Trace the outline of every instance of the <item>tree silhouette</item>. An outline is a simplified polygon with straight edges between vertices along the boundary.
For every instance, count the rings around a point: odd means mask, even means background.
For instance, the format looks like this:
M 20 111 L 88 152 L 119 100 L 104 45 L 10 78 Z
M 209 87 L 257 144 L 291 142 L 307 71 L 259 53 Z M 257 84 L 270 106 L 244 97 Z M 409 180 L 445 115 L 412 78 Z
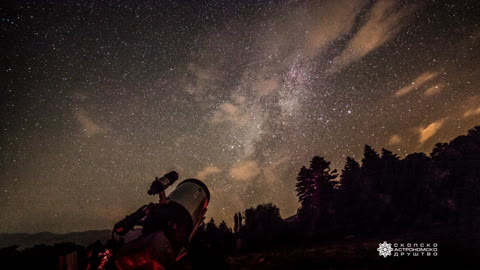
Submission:
M 213 218 L 211 218 L 209 222 L 206 225 L 206 233 L 215 234 L 215 233 L 217 229 L 217 227 Z
M 360 165 L 352 158 L 347 156 L 345 166 L 340 177 L 341 190 L 347 194 L 344 195 L 348 196 L 352 196 L 354 192 L 358 192 L 360 191 L 356 188 L 359 186 L 358 180 L 359 182 L 360 172 Z
M 239 214 L 235 213 L 234 218 L 234 231 L 236 234 L 239 230 L 239 226 L 238 215 Z
M 435 182 L 437 185 L 436 193 L 441 194 L 442 206 L 446 208 L 453 219 L 457 222 L 466 222 L 472 225 L 480 215 L 480 200 L 478 194 L 480 194 L 480 125 L 469 130 L 467 136 L 460 136 L 448 143 L 437 144 L 431 154 L 435 168 Z
M 245 224 L 240 232 L 241 238 L 246 240 L 250 250 L 254 250 L 271 245 L 275 243 L 278 243 L 281 238 L 283 221 L 280 216 L 280 212 L 278 207 L 270 203 L 266 204 L 261 204 L 254 208 L 252 207 L 245 210 Z
M 234 241 L 233 234 L 224 221 L 222 221 L 218 227 L 212 217 L 207 224 L 200 227 L 190 246 L 190 254 L 192 261 L 193 269 L 227 269 L 226 256 L 230 255 L 234 247 Z
M 336 170 L 330 170 L 330 162 L 326 161 L 323 157 L 315 156 L 312 160 L 308 169 L 303 166 L 298 175 L 296 189 L 301 207 L 299 210 L 299 215 L 304 224 L 309 226 L 308 232 L 312 233 L 320 227 L 317 226 L 326 226 L 329 219 L 327 218 L 329 210 L 333 207 L 332 203 L 334 188 L 334 184 L 333 180 L 337 177 Z M 321 219 L 324 224 L 319 224 Z
M 370 145 L 364 145 L 364 156 L 362 160 L 362 177 L 367 188 L 367 192 L 372 193 L 369 195 L 373 197 L 373 196 L 380 191 L 381 183 L 381 172 L 382 174 L 381 160 L 379 155 Z
M 395 184 L 392 191 L 392 213 L 394 213 L 393 221 L 404 225 L 408 223 L 412 225 L 415 223 L 423 223 L 420 220 L 430 219 L 427 216 L 432 209 L 426 209 L 426 207 L 431 208 L 432 201 L 429 192 L 429 185 L 431 177 L 431 160 L 423 153 L 412 153 L 400 161 L 401 169 L 399 174 L 400 178 Z
M 339 193 L 337 197 L 337 211 L 338 215 L 337 217 L 338 225 L 344 227 L 348 230 L 355 228 L 362 212 L 361 206 L 362 206 L 362 196 L 361 175 L 360 165 L 352 157 L 347 157 L 344 169 L 342 171 L 340 178 L 340 186 Z

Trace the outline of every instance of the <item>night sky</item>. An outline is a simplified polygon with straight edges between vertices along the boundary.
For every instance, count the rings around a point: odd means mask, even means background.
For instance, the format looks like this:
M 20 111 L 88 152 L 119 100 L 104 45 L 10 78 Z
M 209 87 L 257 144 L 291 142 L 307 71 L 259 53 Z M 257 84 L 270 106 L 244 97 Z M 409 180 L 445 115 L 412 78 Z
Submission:
M 19 1 L 1 5 L 1 13 L 0 170 L 0 232 L 66 232 L 113 228 L 114 223 L 157 197 L 146 195 L 153 178 L 177 169 L 181 179 L 196 177 L 206 182 L 213 196 L 206 217 L 232 224 L 234 213 L 257 204 L 271 202 L 280 207 L 283 218 L 295 214 L 299 204 L 294 192 L 297 172 L 317 154 L 332 162 L 332 167 L 341 170 L 347 155 L 361 161 L 364 143 L 378 150 L 384 147 L 403 157 L 412 152 L 430 152 L 435 143 L 448 141 L 480 123 L 480 1 L 206 1 L 133 1 L 60 1 L 67 4 Z

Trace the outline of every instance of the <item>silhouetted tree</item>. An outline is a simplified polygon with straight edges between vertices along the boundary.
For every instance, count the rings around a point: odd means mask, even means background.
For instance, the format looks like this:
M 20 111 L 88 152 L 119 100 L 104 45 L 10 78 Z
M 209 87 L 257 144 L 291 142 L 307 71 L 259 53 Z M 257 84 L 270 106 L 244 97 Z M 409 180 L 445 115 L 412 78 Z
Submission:
M 238 212 L 238 217 L 239 231 L 240 231 L 243 225 L 243 218 L 241 212 Z
M 217 227 L 213 218 L 211 218 L 209 222 L 206 225 L 206 231 L 207 233 L 211 233 L 214 234 L 217 229 Z
M 234 241 L 233 234 L 224 221 L 222 221 L 218 227 L 212 217 L 209 222 L 205 225 L 200 226 L 195 237 L 192 241 L 190 249 L 190 256 L 192 261 L 193 269 L 227 269 L 226 257 L 231 254 L 234 248 Z
M 237 233 L 238 233 L 239 229 L 238 215 L 239 214 L 235 213 L 234 218 L 234 232 Z
M 362 174 L 364 182 L 368 190 L 371 194 L 369 195 L 373 196 L 380 191 L 381 173 L 382 173 L 381 160 L 379 155 L 370 145 L 364 145 L 364 156 L 362 160 Z
M 334 189 L 334 184 L 333 180 L 337 177 L 336 170 L 330 170 L 330 162 L 326 161 L 323 157 L 315 156 L 312 160 L 308 169 L 303 166 L 298 175 L 296 189 L 301 207 L 299 211 L 300 218 L 304 224 L 309 226 L 308 232 L 311 233 L 323 226 L 327 226 L 330 220 L 328 219 L 329 210 L 333 209 L 332 201 Z
M 230 228 L 228 228 L 227 223 L 226 225 L 225 221 L 222 221 L 219 225 L 218 227 L 219 231 L 225 234 L 228 233 L 232 233 Z
M 469 133 L 465 136 L 460 136 L 448 143 L 437 144 L 431 154 L 435 167 L 435 173 L 436 193 L 441 194 L 442 206 L 446 208 L 451 216 L 457 222 L 466 222 L 473 225 L 480 215 L 480 196 L 477 195 L 480 193 L 480 126 L 477 126 L 467 132 Z
M 427 209 L 426 207 L 431 208 L 432 199 L 429 190 L 430 189 L 429 184 L 432 174 L 430 158 L 423 153 L 413 153 L 404 158 L 401 163 L 400 181 L 397 181 L 392 192 L 392 201 L 394 220 L 392 221 L 402 224 L 410 223 L 412 225 L 415 223 L 421 223 L 428 219 L 432 209 Z
M 362 211 L 361 207 L 362 205 L 362 192 L 363 192 L 361 184 L 361 172 L 360 165 L 352 157 L 347 157 L 344 169 L 342 171 L 340 178 L 340 187 L 337 199 L 337 217 L 338 225 L 350 231 L 357 227 L 357 224 L 359 219 L 359 215 Z
M 347 196 L 354 195 L 351 193 L 357 193 L 361 191 L 357 189 L 356 189 L 359 185 L 358 180 L 359 182 L 360 172 L 360 165 L 353 158 L 349 157 L 347 157 L 346 161 L 345 166 L 340 177 L 341 190 L 346 193 Z
M 258 205 L 256 208 L 250 208 L 245 210 L 245 224 L 240 234 L 241 238 L 245 239 L 250 250 L 253 250 L 267 246 L 277 242 L 281 238 L 281 234 L 283 221 L 280 215 L 279 208 L 271 203 Z

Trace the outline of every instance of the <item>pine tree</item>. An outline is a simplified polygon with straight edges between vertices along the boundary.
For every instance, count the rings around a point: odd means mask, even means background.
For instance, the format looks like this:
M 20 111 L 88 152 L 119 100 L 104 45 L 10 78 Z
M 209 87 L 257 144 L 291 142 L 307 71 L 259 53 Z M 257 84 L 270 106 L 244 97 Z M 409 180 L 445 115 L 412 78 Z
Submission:
M 205 229 L 207 233 L 214 233 L 217 229 L 217 227 L 213 218 L 211 218 L 211 219 L 206 225 L 206 229 Z
M 219 231 L 223 233 L 223 234 L 230 233 L 231 233 L 231 229 L 229 228 L 224 220 L 222 220 L 222 221 L 219 225 L 218 227 Z
M 316 226 L 321 218 L 327 216 L 327 211 L 331 205 L 334 189 L 334 184 L 333 180 L 337 177 L 336 170 L 330 170 L 330 162 L 326 161 L 323 157 L 315 156 L 312 160 L 309 168 L 302 167 L 297 178 L 296 190 L 301 204 L 299 211 L 300 218 L 305 222 L 310 224 L 312 228 Z
M 242 229 L 243 223 L 243 218 L 241 212 L 238 212 L 238 230 L 240 231 Z
M 359 180 L 359 178 L 358 180 L 360 173 L 360 166 L 358 162 L 354 159 L 350 157 L 347 157 L 346 161 L 345 166 L 340 177 L 341 189 L 342 190 L 348 193 L 352 192 L 354 188 L 354 184 L 358 186 L 358 183 L 355 182 Z M 358 193 L 361 190 L 357 190 Z
M 238 232 L 239 224 L 238 219 L 238 215 L 239 214 L 235 213 L 234 218 L 234 232 L 236 233 Z
M 399 157 L 395 154 L 393 154 L 393 152 L 388 150 L 384 148 L 382 148 L 381 151 L 381 159 L 384 160 L 388 161 L 393 160 L 399 160 Z
M 311 177 L 311 171 L 305 167 L 303 166 L 300 170 L 299 174 L 298 174 L 296 187 L 297 195 L 299 199 L 299 203 L 301 204 L 301 208 L 304 209 L 310 204 L 314 191 L 314 185 L 313 180 Z
M 362 168 L 371 169 L 376 169 L 377 166 L 378 168 L 378 163 L 380 159 L 380 157 L 378 153 L 370 146 L 369 145 L 365 145 L 364 148 L 364 157 L 362 160 Z
M 359 218 L 359 214 L 361 213 L 362 197 L 363 188 L 360 181 L 361 179 L 361 171 L 359 163 L 354 159 L 350 157 L 347 157 L 345 165 L 340 178 L 340 191 L 336 199 L 337 216 L 337 220 L 345 229 L 350 230 L 356 229 Z
M 400 173 L 400 166 L 401 162 L 399 157 L 391 151 L 390 151 L 382 147 L 381 151 L 380 166 L 382 167 L 382 171 L 380 176 L 379 187 L 379 192 L 385 194 L 385 200 L 389 203 L 394 186 L 400 181 L 399 177 Z
M 379 191 L 381 183 L 381 179 L 382 169 L 380 157 L 378 153 L 369 145 L 365 145 L 364 150 L 364 157 L 362 160 L 362 179 L 364 182 L 365 187 L 367 191 L 368 196 L 371 197 L 375 196 Z

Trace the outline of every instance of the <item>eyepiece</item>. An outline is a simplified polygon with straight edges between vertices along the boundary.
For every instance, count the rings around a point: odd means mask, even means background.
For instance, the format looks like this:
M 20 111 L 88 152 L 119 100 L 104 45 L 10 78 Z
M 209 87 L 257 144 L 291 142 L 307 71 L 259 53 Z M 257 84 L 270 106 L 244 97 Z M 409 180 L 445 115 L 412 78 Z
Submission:
M 164 175 L 164 177 L 169 179 L 170 180 L 170 184 L 173 184 L 177 179 L 178 181 L 178 177 L 179 177 L 177 172 L 176 171 L 172 171 Z
M 172 171 L 162 176 L 164 177 L 158 178 L 156 177 L 155 181 L 153 181 L 147 193 L 150 195 L 154 195 L 159 193 L 165 190 L 166 189 L 175 182 L 178 178 L 178 174 L 176 171 Z

